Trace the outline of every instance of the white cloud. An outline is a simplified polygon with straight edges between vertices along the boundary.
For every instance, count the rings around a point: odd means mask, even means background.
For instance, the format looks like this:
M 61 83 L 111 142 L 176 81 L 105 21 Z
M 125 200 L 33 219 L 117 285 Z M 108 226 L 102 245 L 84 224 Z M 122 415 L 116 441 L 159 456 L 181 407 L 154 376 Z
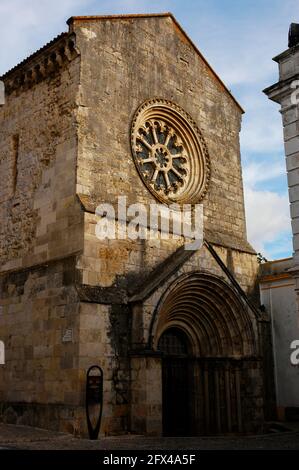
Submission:
M 248 152 L 253 152 L 261 154 L 272 152 L 278 153 L 279 151 L 283 154 L 284 153 L 283 146 L 283 135 L 281 117 L 278 111 L 278 107 L 267 106 L 266 102 L 265 105 L 258 107 L 253 111 L 249 111 L 247 115 L 245 115 L 240 136 L 241 148 L 241 152 L 245 154 Z
M 7 0 L 0 0 L 0 74 L 8 70 L 61 32 L 67 30 L 66 20 L 69 16 L 78 15 L 172 11 L 201 51 L 240 102 L 247 112 L 243 120 L 241 136 L 241 150 L 244 161 L 248 162 L 254 153 L 258 154 L 261 160 L 260 164 L 253 163 L 244 168 L 249 237 L 255 247 L 262 249 L 269 240 L 278 240 L 289 228 L 288 198 L 267 190 L 267 183 L 279 175 L 283 165 L 268 161 L 270 153 L 283 155 L 282 123 L 278 105 L 272 103 L 262 93 L 262 89 L 278 80 L 278 66 L 270 59 L 287 48 L 287 33 L 290 22 L 298 18 L 298 0 L 264 0 L 257 7 L 258 1 L 242 0 L 242 8 L 235 9 L 233 0 L 221 0 L 208 2 L 203 0 L 106 0 Z M 265 184 L 265 191 L 257 191 L 255 186 L 257 182 Z
M 228 9 L 233 7 L 234 1 L 223 0 L 212 4 L 209 9 L 205 6 L 206 2 L 197 1 L 203 4 L 200 14 L 194 16 L 194 38 L 218 73 L 228 86 L 260 84 L 268 85 L 269 76 L 273 78 L 277 75 L 277 65 L 271 59 L 274 55 L 278 54 L 287 48 L 287 35 L 289 24 L 299 16 L 298 0 L 286 0 L 282 2 L 278 0 L 263 0 L 263 2 L 243 0 L 238 10 L 230 14 Z M 192 29 L 192 17 L 190 23 Z
M 280 195 L 274 192 L 268 191 L 260 191 L 249 188 L 245 188 L 245 201 L 247 220 L 247 224 L 248 238 L 250 242 L 256 250 L 263 253 L 266 257 L 272 259 L 273 253 L 267 253 L 266 244 L 273 242 L 281 238 L 290 232 L 290 225 L 289 202 L 287 195 Z
M 49 41 L 62 32 L 67 30 L 66 20 L 71 16 L 82 15 L 93 15 L 125 13 L 155 12 L 168 10 L 172 2 L 164 0 L 58 0 L 0 0 L 0 75 L 8 70 Z
M 15 0 L 5 1 L 0 1 L 0 42 L 1 46 L 0 51 L 0 73 L 3 73 L 12 67 L 49 41 L 55 36 L 61 32 L 67 30 L 66 20 L 72 13 L 82 2 L 81 0 L 53 0 L 50 2 L 43 0 L 28 0 L 25 2 L 21 0 Z
M 285 165 L 284 158 L 275 160 L 264 160 L 257 162 L 252 162 L 246 165 L 243 170 L 244 190 L 246 214 L 248 240 L 257 251 L 262 253 L 268 259 L 274 259 L 278 257 L 285 256 L 285 253 L 290 252 L 291 248 L 290 238 L 291 228 L 288 193 L 281 194 L 273 191 L 257 189 L 257 185 L 261 186 L 271 182 L 276 178 L 285 174 Z
M 265 161 L 255 162 L 250 163 L 244 167 L 243 172 L 243 179 L 245 187 L 253 189 L 256 184 L 270 181 L 280 176 L 285 175 L 285 164 L 284 160 L 279 159 L 279 160 L 272 162 Z
M 298 13 L 298 0 L 289 0 L 284 2 L 269 2 L 269 8 L 262 11 L 264 5 L 250 17 L 249 13 L 247 18 L 241 13 L 231 20 L 221 12 L 214 20 L 217 27 L 209 37 L 205 45 L 208 60 L 215 66 L 216 71 L 232 91 L 245 110 L 240 138 L 242 158 L 247 164 L 243 169 L 244 179 L 248 238 L 256 250 L 263 252 L 270 259 L 292 251 L 290 240 L 291 228 L 287 187 L 284 196 L 279 191 L 285 182 L 285 166 L 281 117 L 279 113 L 279 105 L 271 102 L 261 91 L 278 80 L 278 66 L 270 59 L 287 48 L 287 35 L 289 24 L 297 19 Z M 269 184 L 273 188 L 274 178 L 277 182 L 281 176 L 278 190 L 269 190 Z M 248 2 L 243 2 L 244 12 L 248 9 Z M 259 162 L 255 163 L 258 155 Z M 280 161 L 276 159 L 280 154 Z M 264 185 L 264 190 L 259 189 Z

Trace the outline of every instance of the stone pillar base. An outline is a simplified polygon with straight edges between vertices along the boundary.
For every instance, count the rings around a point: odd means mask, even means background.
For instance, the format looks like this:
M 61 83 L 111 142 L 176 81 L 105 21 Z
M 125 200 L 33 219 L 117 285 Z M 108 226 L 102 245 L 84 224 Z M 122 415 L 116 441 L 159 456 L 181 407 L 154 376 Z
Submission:
M 142 357 L 131 357 L 132 398 L 131 407 L 131 430 L 136 433 L 159 436 L 162 436 L 162 378 L 161 357 Z

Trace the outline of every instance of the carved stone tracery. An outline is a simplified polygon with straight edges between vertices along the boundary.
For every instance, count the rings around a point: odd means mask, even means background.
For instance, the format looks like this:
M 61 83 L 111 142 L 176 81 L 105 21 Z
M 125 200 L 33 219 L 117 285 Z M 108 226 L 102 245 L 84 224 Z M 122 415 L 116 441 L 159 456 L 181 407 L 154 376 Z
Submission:
M 205 195 L 209 178 L 209 158 L 207 148 L 202 135 L 200 131 L 192 119 L 185 111 L 175 104 L 169 101 L 160 99 L 153 99 L 146 102 L 137 109 L 132 125 L 131 142 L 133 155 L 137 169 L 144 183 L 156 198 L 162 202 L 193 203 L 197 202 Z

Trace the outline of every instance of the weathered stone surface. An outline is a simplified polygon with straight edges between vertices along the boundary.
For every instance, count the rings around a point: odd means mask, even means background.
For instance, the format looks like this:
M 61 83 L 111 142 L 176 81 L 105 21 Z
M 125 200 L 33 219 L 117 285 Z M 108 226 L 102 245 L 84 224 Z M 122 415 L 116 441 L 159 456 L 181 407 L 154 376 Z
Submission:
M 0 109 L 0 174 L 4 183 L 0 190 L 0 218 L 7 222 L 1 226 L 0 240 L 1 260 L 0 338 L 5 341 L 7 363 L 0 370 L 0 397 L 11 420 L 86 435 L 84 403 L 86 371 L 93 364 L 101 365 L 104 373 L 104 401 L 101 434 L 135 431 L 158 435 L 162 429 L 161 358 L 146 350 L 153 313 L 161 298 L 179 276 L 197 271 L 213 274 L 231 286 L 230 279 L 205 246 L 193 254 L 183 253 L 184 238 L 153 240 L 98 240 L 95 230 L 98 219 L 94 212 L 98 204 L 108 201 L 115 206 L 119 195 L 127 195 L 127 203 L 154 203 L 155 199 L 140 179 L 131 154 L 130 141 L 131 121 L 138 106 L 147 99 L 156 96 L 176 103 L 190 115 L 203 134 L 210 155 L 211 175 L 208 191 L 203 200 L 205 236 L 248 297 L 255 301 L 257 266 L 255 252 L 247 242 L 246 233 L 239 142 L 241 109 L 170 15 L 71 20 L 70 28 L 75 50 L 58 68 L 52 64 L 43 78 L 10 90 L 5 106 Z M 250 414 L 261 394 L 257 387 L 251 387 L 248 373 L 248 405 Z M 260 405 L 255 416 L 249 415 L 248 421 L 260 423 L 262 412 Z M 47 57 L 48 49 L 44 49 L 33 58 L 40 63 Z M 31 59 L 12 72 L 17 75 L 24 69 L 27 75 Z M 249 311 L 253 332 L 258 335 L 254 311 Z M 147 291 L 144 286 L 145 281 L 152 284 Z M 160 270 L 167 270 L 167 275 L 160 276 Z M 147 294 L 138 299 L 139 290 Z M 136 347 L 144 353 L 138 356 Z
M 131 154 L 128 136 L 134 112 L 140 104 L 150 97 L 161 97 L 175 102 L 191 115 L 202 131 L 209 150 L 211 162 L 211 180 L 208 193 L 204 200 L 206 230 L 229 236 L 231 240 L 238 240 L 239 247 L 246 244 L 245 221 L 239 149 L 239 134 L 241 115 L 239 108 L 212 73 L 204 61 L 178 30 L 170 17 L 152 18 L 148 17 L 133 21 L 126 19 L 99 21 L 74 21 L 72 28 L 76 35 L 77 45 L 81 52 L 82 67 L 80 105 L 78 110 L 79 134 L 77 191 L 90 196 L 98 203 L 102 201 L 116 202 L 116 197 L 120 194 L 128 195 L 128 203 L 143 202 L 147 204 L 156 200 L 149 194 L 138 175 Z M 106 174 L 99 184 L 98 174 Z M 89 40 L 85 40 L 88 32 Z

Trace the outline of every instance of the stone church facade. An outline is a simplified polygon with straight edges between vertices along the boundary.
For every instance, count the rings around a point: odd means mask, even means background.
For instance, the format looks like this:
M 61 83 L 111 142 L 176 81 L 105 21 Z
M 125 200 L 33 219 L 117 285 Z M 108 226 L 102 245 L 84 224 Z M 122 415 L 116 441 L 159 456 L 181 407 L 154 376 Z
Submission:
M 133 433 L 191 435 L 259 431 L 272 403 L 271 361 L 268 319 L 259 308 L 256 253 L 247 242 L 239 141 L 242 109 L 171 14 L 97 17 L 74 17 L 69 20 L 69 32 L 62 34 L 4 75 L 6 102 L 0 109 L 0 215 L 1 219 L 0 338 L 5 344 L 6 362 L 0 369 L 0 412 L 4 421 L 64 430 L 80 435 L 86 435 L 85 402 L 86 371 L 93 364 L 101 365 L 104 375 L 104 398 L 101 434 Z M 204 214 L 204 243 L 199 250 L 184 250 L 184 237 L 156 240 L 98 239 L 96 235 L 96 206 L 101 203 L 116 204 L 118 196 L 127 196 L 127 203 L 202 203 Z

